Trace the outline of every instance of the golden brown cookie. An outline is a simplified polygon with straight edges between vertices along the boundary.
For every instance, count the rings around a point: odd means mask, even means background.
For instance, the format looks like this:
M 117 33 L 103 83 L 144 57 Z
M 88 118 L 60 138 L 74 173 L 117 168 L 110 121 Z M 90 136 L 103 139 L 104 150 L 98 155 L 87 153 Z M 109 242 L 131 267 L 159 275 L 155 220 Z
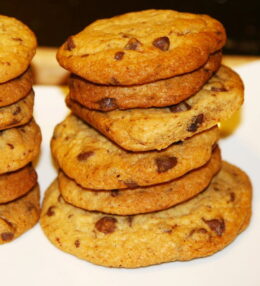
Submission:
M 209 55 L 219 50 L 224 46 L 226 39 L 225 31 L 221 23 L 214 19 L 206 15 L 198 15 L 186 13 L 182 13 L 171 10 L 145 10 L 147 11 L 134 12 L 107 19 L 98 20 L 88 26 L 82 31 L 76 35 L 70 36 L 58 51 L 57 58 L 60 64 L 66 69 L 92 82 L 110 85 L 131 85 L 147 83 L 185 73 L 190 72 L 205 64 L 208 59 Z
M 109 213 L 121 215 L 131 215 L 156 211 L 166 209 L 189 199 L 205 189 L 209 184 L 213 176 L 217 173 L 221 166 L 220 150 L 216 148 L 213 153 L 211 159 L 203 166 L 195 170 L 193 170 L 181 177 L 169 182 L 163 184 L 147 187 L 123 190 L 101 191 L 95 191 L 88 189 L 84 189 L 73 180 L 69 179 L 61 170 L 59 173 L 58 181 L 59 183 L 59 188 L 64 200 L 73 205 L 91 211 L 99 211 L 105 213 Z
M 6 106 L 12 104 L 17 101 L 28 95 L 28 94 L 32 88 L 33 80 L 31 69 L 26 69 L 28 70 L 21 75 L 14 79 L 7 82 L 3 83 L 0 84 L 0 107 Z
M 0 83 L 6 82 L 19 76 L 27 69 L 35 53 L 37 44 L 35 36 L 31 30 L 28 27 L 18 20 L 14 18 L 0 15 L 0 43 L 1 41 L 0 50 Z
M 28 163 L 28 165 L 16 171 L 7 173 L 0 175 L 0 204 L 8 202 L 14 200 L 23 195 L 33 188 L 36 185 L 37 181 L 37 174 L 32 165 Z
M 212 152 L 212 147 L 219 138 L 219 132 L 217 127 L 202 133 L 196 135 L 187 140 L 171 146 L 164 150 L 160 151 L 132 153 L 124 150 L 119 147 L 87 125 L 75 116 L 70 115 L 61 123 L 55 128 L 51 144 L 53 155 L 61 169 L 70 177 L 85 188 L 110 190 L 114 189 L 133 188 L 140 186 L 147 186 L 169 181 L 181 176 L 191 170 L 199 167 L 203 165 L 210 159 Z
M 0 130 L 6 129 L 26 124 L 31 119 L 33 115 L 34 99 L 34 93 L 32 90 L 27 96 L 12 104 L 8 106 L 0 107 Z
M 56 246 L 62 250 L 83 259 L 99 265 L 114 267 L 132 268 L 178 260 L 183 261 L 210 255 L 222 249 L 235 239 L 239 233 L 245 229 L 249 222 L 251 213 L 251 184 L 246 174 L 238 168 L 227 163 L 223 162 L 223 168 L 206 190 L 192 199 L 167 210 L 146 214 L 127 216 L 106 215 L 102 213 L 86 211 L 66 203 L 60 195 L 57 180 L 52 184 L 46 193 L 41 216 L 41 225 L 48 239 Z
M 39 153 L 41 140 L 41 132 L 39 127 L 32 118 L 30 122 L 25 125 L 0 131 L 0 174 L 1 174 L 17 170 L 23 167 L 36 158 Z
M 196 70 L 186 74 L 158 81 L 143 85 L 127 86 L 105 86 L 92 83 L 72 74 L 69 83 L 70 92 L 69 94 L 71 98 L 90 109 L 94 109 L 104 111 L 110 111 L 116 109 L 144 108 L 153 107 L 161 107 L 176 104 L 184 100 L 199 91 L 203 85 L 207 82 L 214 72 L 218 70 L 220 66 L 222 55 L 221 51 L 209 56 L 209 59 L 205 65 Z
M 22 197 L 18 199 L 8 203 L 0 204 L 0 244 L 10 242 L 34 226 L 38 222 L 40 214 L 39 193 L 39 189 L 38 185 L 32 189 L 32 190 Z
M 88 109 L 68 98 L 67 103 L 74 113 L 90 124 L 106 136 L 125 149 L 132 151 L 160 150 L 165 148 L 177 141 L 182 140 L 195 134 L 210 128 L 219 122 L 228 119 L 243 104 L 243 84 L 240 78 L 235 72 L 228 68 L 223 66 L 197 94 L 178 104 L 170 107 L 160 108 L 120 110 L 116 110 L 109 112 L 101 112 Z

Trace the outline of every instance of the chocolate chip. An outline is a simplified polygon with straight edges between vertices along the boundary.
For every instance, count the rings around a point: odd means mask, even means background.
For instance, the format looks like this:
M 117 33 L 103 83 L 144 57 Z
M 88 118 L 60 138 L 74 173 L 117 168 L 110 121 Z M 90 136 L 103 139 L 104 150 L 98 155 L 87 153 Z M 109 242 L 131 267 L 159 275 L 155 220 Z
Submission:
M 76 47 L 74 42 L 72 36 L 71 36 L 67 39 L 65 49 L 70 51 L 74 49 Z
M 34 209 L 36 208 L 34 204 L 30 202 L 27 203 L 27 208 L 28 212 L 30 212 Z
M 182 145 L 184 143 L 182 142 L 184 141 L 180 140 L 175 142 L 171 145 Z
M 135 181 L 131 180 L 126 180 L 128 181 L 123 181 L 125 185 L 129 188 L 135 188 L 139 186 Z
M 78 248 L 80 245 L 80 241 L 79 240 L 75 240 L 75 242 L 74 243 L 76 248 Z
M 215 232 L 218 236 L 221 236 L 222 234 L 225 230 L 225 223 L 223 219 L 224 218 L 218 219 L 207 220 L 203 218 L 202 220 L 208 225 L 211 230 Z
M 89 56 L 89 54 L 83 54 L 79 57 L 84 58 Z
M 187 129 L 187 131 L 192 132 L 198 131 L 197 130 L 198 128 L 202 123 L 204 119 L 204 115 L 202 114 L 200 114 L 196 116 L 193 116 L 190 124 Z
M 13 113 L 13 115 L 16 115 L 20 113 L 21 112 L 21 108 L 18 106 Z
M 111 196 L 114 197 L 115 197 L 119 196 L 120 192 L 119 194 L 119 190 L 112 190 L 111 192 Z
M 235 201 L 235 194 L 236 193 L 232 192 L 230 194 L 230 201 L 228 202 L 232 202 Z
M 55 238 L 59 245 L 61 246 L 62 245 L 59 237 L 57 237 Z
M 140 49 L 142 45 L 140 41 L 139 41 L 135 38 L 131 38 L 128 42 L 124 48 L 124 49 L 129 50 L 140 50 Z
M 177 158 L 175 157 L 162 156 L 155 159 L 155 162 L 157 166 L 157 169 L 158 173 L 162 173 L 165 172 L 174 167 L 177 165 Z
M 18 37 L 15 37 L 11 39 L 15 41 L 21 42 L 24 41 L 22 39 Z
M 120 51 L 116 53 L 115 54 L 114 58 L 117 60 L 121 60 L 124 56 L 125 53 L 121 51 Z
M 90 157 L 94 155 L 94 152 L 92 151 L 89 151 L 85 152 L 81 152 L 81 153 L 77 155 L 77 159 L 80 161 L 84 161 L 88 159 Z
M 127 216 L 126 220 L 127 218 L 127 222 L 130 228 L 131 227 L 132 227 L 133 222 L 134 218 L 134 216 Z
M 120 83 L 115 77 L 111 77 L 111 79 L 110 84 L 113 85 L 120 85 Z
M 173 105 L 170 107 L 169 108 L 171 112 L 176 113 L 189 110 L 191 109 L 191 106 L 187 103 L 185 102 L 181 102 L 181 103 L 174 105 Z
M 55 215 L 54 208 L 55 210 L 55 206 L 50 206 L 47 211 L 46 214 L 47 216 L 51 216 Z
M 169 50 L 170 45 L 170 41 L 168 37 L 160 37 L 156 39 L 155 39 L 152 44 L 157 48 L 163 51 L 165 51 Z
M 101 100 L 97 102 L 102 109 L 108 111 L 116 109 L 118 107 L 117 104 L 116 99 L 114 98 L 105 98 L 101 99 Z
M 0 215 L 0 219 L 4 221 L 8 226 L 14 229 L 14 227 L 12 223 L 6 218 L 4 216 Z
M 228 91 L 224 86 L 220 87 L 216 87 L 212 86 L 210 90 L 216 92 L 224 92 Z
M 109 234 L 114 232 L 116 228 L 117 219 L 116 221 L 116 219 L 112 217 L 107 217 L 107 216 L 102 218 L 95 223 L 95 226 L 98 231 L 103 233 L 105 234 Z
M 14 149 L 14 145 L 10 143 L 7 143 L 7 145 L 11 148 L 9 149 Z
M 10 241 L 14 238 L 14 234 L 11 232 L 5 232 L 1 233 L 1 236 L 2 240 L 8 242 L 6 241 Z

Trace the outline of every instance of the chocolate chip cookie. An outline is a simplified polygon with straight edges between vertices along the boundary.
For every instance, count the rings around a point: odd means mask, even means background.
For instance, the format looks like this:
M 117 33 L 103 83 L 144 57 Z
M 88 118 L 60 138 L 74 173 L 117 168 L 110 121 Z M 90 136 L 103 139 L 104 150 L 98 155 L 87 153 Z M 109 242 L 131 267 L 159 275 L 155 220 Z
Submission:
M 240 78 L 235 72 L 228 68 L 223 66 L 197 94 L 178 104 L 169 107 L 161 108 L 133 109 L 121 111 L 122 110 L 116 110 L 108 112 L 101 112 L 88 109 L 79 104 L 68 97 L 67 103 L 74 113 L 90 124 L 106 136 L 125 149 L 132 151 L 160 150 L 165 148 L 173 143 L 191 136 L 212 127 L 221 121 L 229 118 L 243 104 L 243 84 Z
M 218 70 L 220 66 L 222 55 L 220 51 L 209 57 L 209 59 L 205 65 L 196 70 L 186 74 L 158 81 L 143 85 L 127 86 L 111 86 L 94 84 L 79 77 L 73 74 L 71 76 L 69 82 L 70 93 L 69 94 L 70 98 L 78 102 L 88 108 L 103 111 L 109 111 L 117 109 L 143 108 L 156 107 L 161 107 L 176 104 L 184 100 L 199 91 L 203 85 L 207 82 L 214 72 Z
M 40 214 L 39 193 L 39 188 L 37 184 L 34 188 L 21 198 L 5 204 L 0 204 L 0 244 L 10 242 L 34 226 L 38 222 Z
M 7 82 L 3 83 L 0 84 L 0 107 L 6 106 L 14 103 L 28 95 L 28 94 L 32 88 L 33 80 L 31 69 L 29 67 L 23 74 L 16 78 Z
M 0 204 L 8 202 L 14 200 L 28 192 L 30 190 L 36 185 L 37 181 L 37 175 L 34 169 L 31 164 L 28 164 L 28 165 L 16 171 L 7 173 L 0 175 Z
M 41 140 L 41 132 L 39 127 L 32 118 L 30 122 L 22 126 L 0 131 L 0 174 L 1 174 L 17 170 L 23 167 L 35 159 L 39 152 Z
M 0 15 L 0 43 L 1 41 L 0 50 L 0 83 L 4 83 L 21 75 L 28 67 L 35 53 L 37 44 L 35 36 L 31 30 L 25 25 L 17 19 L 11 17 Z
M 206 163 L 210 158 L 212 153 L 212 147 L 219 138 L 219 132 L 217 127 L 196 135 L 185 141 L 172 145 L 166 149 L 159 151 L 133 153 L 124 150 L 97 132 L 75 116 L 70 115 L 61 123 L 55 128 L 53 137 L 51 143 L 52 153 L 58 164 L 68 176 L 74 179 L 85 188 L 107 190 L 127 188 L 134 188 L 140 186 L 147 186 L 169 181 L 181 176 L 191 170 L 199 167 Z
M 224 46 L 226 39 L 225 31 L 221 23 L 214 19 L 206 15 L 198 15 L 186 13 L 182 13 L 171 10 L 145 10 L 147 11 L 134 12 L 107 19 L 98 20 L 88 26 L 82 31 L 76 35 L 70 36 L 58 51 L 57 58 L 60 64 L 66 69 L 92 82 L 109 85 L 131 85 L 148 83 L 193 71 L 206 63 L 208 59 L 209 55 L 219 50 Z
M 187 260 L 210 255 L 222 249 L 235 239 L 239 233 L 245 229 L 249 222 L 251 213 L 251 184 L 246 174 L 238 168 L 224 162 L 222 169 L 206 190 L 192 199 L 167 210 L 146 214 L 127 216 L 108 215 L 103 213 L 86 211 L 75 207 L 65 202 L 60 194 L 57 180 L 52 184 L 46 193 L 41 216 L 41 225 L 48 239 L 56 246 L 62 250 L 83 259 L 99 265 L 114 267 L 132 268 L 178 260 Z
M 30 121 L 33 115 L 34 99 L 34 93 L 32 90 L 27 96 L 12 104 L 7 106 L 1 107 L 0 108 L 0 130 L 6 129 L 17 126 L 23 125 Z
M 213 153 L 211 159 L 203 166 L 195 170 L 193 170 L 181 177 L 166 183 L 153 186 L 140 188 L 119 190 L 103 191 L 95 191 L 83 188 L 74 181 L 70 179 L 60 170 L 58 179 L 60 191 L 65 201 L 75 206 L 88 210 L 121 215 L 130 215 L 151 212 L 166 209 L 191 198 L 206 188 L 209 184 L 213 176 L 217 173 L 221 166 L 221 160 L 219 148 L 216 148 Z

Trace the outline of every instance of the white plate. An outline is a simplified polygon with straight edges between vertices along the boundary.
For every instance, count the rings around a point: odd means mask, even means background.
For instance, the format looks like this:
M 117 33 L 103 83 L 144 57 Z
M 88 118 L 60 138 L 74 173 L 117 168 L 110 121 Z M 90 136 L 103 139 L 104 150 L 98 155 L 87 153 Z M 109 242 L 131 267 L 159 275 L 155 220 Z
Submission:
M 259 260 L 260 254 L 260 174 L 259 170 L 260 156 L 260 76 L 260 62 L 256 62 L 236 69 L 242 77 L 246 87 L 245 102 L 242 112 L 242 121 L 236 130 L 228 137 L 220 141 L 223 158 L 237 165 L 247 172 L 251 178 L 254 190 L 253 216 L 249 228 L 244 232 L 230 245 L 223 250 L 212 256 L 187 262 L 175 262 L 133 270 L 104 268 L 78 259 L 55 248 L 46 238 L 38 225 L 28 232 L 13 242 L 0 246 L 0 285 L 31 285 L 35 286 L 48 285 L 62 286 L 71 285 L 83 286 L 104 285 L 143 285 L 184 285 L 201 286 L 208 285 L 215 286 L 224 285 L 237 286 L 241 285 L 260 286 L 260 264 Z M 37 167 L 42 194 L 57 174 L 52 162 L 49 150 L 49 142 L 55 125 L 63 119 L 67 113 L 64 102 L 64 91 L 57 87 L 35 86 L 36 96 L 35 116 L 42 129 L 43 136 L 42 151 Z

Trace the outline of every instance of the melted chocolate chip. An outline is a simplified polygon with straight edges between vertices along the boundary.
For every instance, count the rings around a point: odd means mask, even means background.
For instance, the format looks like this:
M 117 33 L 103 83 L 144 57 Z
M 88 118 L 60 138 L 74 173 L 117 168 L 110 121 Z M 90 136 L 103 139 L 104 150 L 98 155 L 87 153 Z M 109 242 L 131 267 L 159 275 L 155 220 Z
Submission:
M 155 162 L 157 166 L 157 169 L 158 173 L 162 173 L 165 172 L 174 167 L 177 165 L 177 158 L 175 157 L 162 156 L 155 159 Z
M 113 85 L 120 85 L 120 83 L 115 77 L 111 77 L 111 79 L 110 84 Z
M 13 115 L 16 115 L 20 113 L 21 112 L 21 108 L 18 106 L 13 113 Z
M 170 45 L 170 41 L 168 37 L 162 37 L 155 39 L 152 44 L 157 48 L 163 51 L 165 51 L 169 50 Z
M 174 105 L 173 105 L 170 107 L 169 108 L 171 112 L 176 113 L 186 111 L 191 109 L 191 107 L 188 103 L 184 102 L 181 102 L 181 103 Z
M 116 109 L 118 107 L 117 104 L 117 103 L 115 98 L 105 98 L 101 99 L 101 100 L 97 102 L 102 110 L 104 110 L 108 111 Z
M 117 219 L 116 221 L 116 219 L 112 217 L 107 217 L 107 216 L 102 218 L 95 223 L 95 227 L 98 231 L 103 233 L 105 234 L 109 234 L 114 232 L 116 228 Z
M 142 45 L 140 41 L 139 41 L 135 38 L 131 38 L 128 42 L 124 48 L 124 49 L 129 50 L 140 50 L 140 49 Z
M 81 152 L 81 153 L 77 155 L 77 159 L 80 161 L 85 161 L 90 157 L 94 155 L 94 152 L 92 151 L 88 151 L 86 152 Z
M 66 44 L 65 49 L 70 51 L 74 49 L 76 47 L 72 37 L 71 35 L 67 40 Z
M 127 216 L 127 222 L 130 228 L 131 227 L 132 227 L 133 222 L 134 218 L 134 216 Z
M 192 119 L 190 125 L 188 126 L 187 131 L 192 132 L 198 131 L 197 130 L 198 128 L 202 123 L 204 119 L 204 115 L 203 114 L 199 114 L 199 115 L 192 117 Z
M 9 149 L 14 149 L 14 145 L 10 143 L 7 143 L 7 145 L 11 148 Z
M 47 211 L 46 214 L 47 216 L 51 216 L 55 215 L 54 208 L 55 210 L 55 206 L 50 206 Z
M 119 196 L 120 193 L 119 190 L 112 190 L 110 193 L 112 197 L 116 197 Z
M 230 195 L 230 201 L 228 202 L 231 202 L 235 201 L 235 197 L 236 197 L 234 192 L 231 192 Z
M 210 90 L 216 92 L 224 92 L 228 91 L 224 86 L 220 87 L 216 87 L 212 86 Z
M 225 223 L 223 219 L 224 218 L 218 219 L 207 220 L 203 218 L 202 220 L 208 225 L 211 230 L 215 232 L 218 236 L 221 236 L 222 234 L 225 230 Z
M 74 244 L 77 249 L 80 245 L 80 241 L 79 240 L 75 240 Z
M 18 37 L 15 37 L 11 39 L 15 41 L 21 42 L 24 41 L 22 39 Z
M 122 60 L 122 58 L 123 58 L 125 53 L 121 51 L 120 51 L 116 53 L 115 54 L 114 58 L 117 60 Z
M 137 188 L 139 186 L 135 181 L 131 180 L 126 180 L 128 181 L 124 181 L 124 184 L 129 188 Z
M 6 241 L 10 241 L 14 238 L 14 234 L 11 232 L 5 232 L 1 233 L 1 236 L 2 240 L 8 242 Z

